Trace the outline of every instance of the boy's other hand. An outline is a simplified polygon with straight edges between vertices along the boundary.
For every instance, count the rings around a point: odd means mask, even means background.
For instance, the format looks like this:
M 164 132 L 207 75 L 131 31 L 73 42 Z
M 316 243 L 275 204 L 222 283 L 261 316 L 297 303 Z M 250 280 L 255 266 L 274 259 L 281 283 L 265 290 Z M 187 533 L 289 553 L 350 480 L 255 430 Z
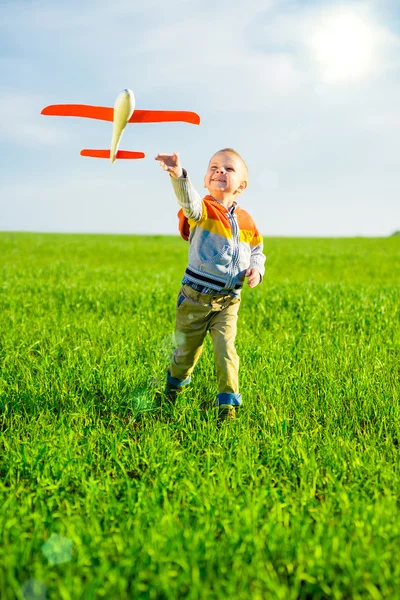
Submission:
M 182 177 L 183 171 L 180 162 L 179 155 L 177 152 L 172 154 L 158 154 L 155 158 L 155 160 L 159 161 L 161 167 L 166 171 L 170 173 L 173 177 L 178 178 Z
M 252 288 L 256 286 L 260 283 L 261 279 L 261 276 L 257 269 L 253 268 L 248 268 L 245 273 L 244 276 L 249 278 L 248 280 L 248 284 L 250 288 Z

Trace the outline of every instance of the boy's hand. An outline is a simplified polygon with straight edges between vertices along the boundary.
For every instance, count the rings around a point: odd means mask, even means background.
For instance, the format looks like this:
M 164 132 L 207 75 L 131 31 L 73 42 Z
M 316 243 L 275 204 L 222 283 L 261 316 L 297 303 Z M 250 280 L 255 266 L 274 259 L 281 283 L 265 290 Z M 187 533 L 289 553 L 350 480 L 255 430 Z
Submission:
M 249 278 L 248 280 L 248 284 L 250 288 L 252 288 L 256 286 L 260 283 L 261 279 L 261 276 L 257 269 L 253 268 L 248 268 L 245 273 L 244 276 Z
M 179 154 L 175 153 L 171 155 L 167 154 L 158 154 L 154 159 L 159 161 L 161 167 L 166 171 L 170 173 L 173 177 L 178 178 L 182 177 L 183 171 L 180 163 Z

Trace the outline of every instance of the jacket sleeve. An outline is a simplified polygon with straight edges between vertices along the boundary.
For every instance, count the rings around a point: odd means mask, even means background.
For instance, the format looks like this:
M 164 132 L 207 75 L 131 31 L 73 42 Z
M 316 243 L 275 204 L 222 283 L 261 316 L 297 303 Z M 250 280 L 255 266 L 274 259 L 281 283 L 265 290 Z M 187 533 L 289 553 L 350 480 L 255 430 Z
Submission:
M 182 207 L 184 215 L 189 219 L 193 219 L 195 221 L 201 221 L 203 214 L 203 207 L 202 198 L 195 189 L 187 175 L 187 171 L 183 168 L 183 177 L 177 178 L 170 176 L 173 188 L 179 204 Z
M 263 252 L 263 239 L 256 228 L 255 234 L 251 243 L 251 252 L 250 267 L 257 269 L 261 276 L 262 281 L 265 271 L 265 265 L 266 257 Z

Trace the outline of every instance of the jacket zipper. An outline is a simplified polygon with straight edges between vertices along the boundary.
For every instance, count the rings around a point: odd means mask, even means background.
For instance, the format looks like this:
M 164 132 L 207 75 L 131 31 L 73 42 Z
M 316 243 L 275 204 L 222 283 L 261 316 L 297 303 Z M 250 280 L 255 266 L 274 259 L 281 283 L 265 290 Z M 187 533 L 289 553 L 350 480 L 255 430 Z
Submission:
M 228 217 L 230 221 L 232 233 L 233 244 L 232 265 L 230 271 L 231 271 L 229 280 L 226 287 L 232 287 L 235 276 L 234 274 L 236 270 L 238 261 L 239 253 L 239 230 L 236 218 L 234 214 L 228 212 Z

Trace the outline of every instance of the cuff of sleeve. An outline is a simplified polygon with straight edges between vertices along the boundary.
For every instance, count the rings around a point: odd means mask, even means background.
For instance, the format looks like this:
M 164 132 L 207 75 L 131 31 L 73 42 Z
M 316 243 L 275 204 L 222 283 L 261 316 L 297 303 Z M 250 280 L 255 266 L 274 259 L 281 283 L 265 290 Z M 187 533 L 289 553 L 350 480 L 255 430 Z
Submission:
M 170 175 L 171 179 L 186 179 L 187 177 L 187 173 L 186 169 L 182 168 L 182 172 L 183 172 L 181 177 L 179 178 L 173 177 L 171 173 Z
M 263 279 L 264 274 L 265 270 L 264 267 L 258 264 L 251 263 L 250 266 L 250 268 L 255 268 L 259 273 L 261 278 L 260 280 L 260 284 Z

